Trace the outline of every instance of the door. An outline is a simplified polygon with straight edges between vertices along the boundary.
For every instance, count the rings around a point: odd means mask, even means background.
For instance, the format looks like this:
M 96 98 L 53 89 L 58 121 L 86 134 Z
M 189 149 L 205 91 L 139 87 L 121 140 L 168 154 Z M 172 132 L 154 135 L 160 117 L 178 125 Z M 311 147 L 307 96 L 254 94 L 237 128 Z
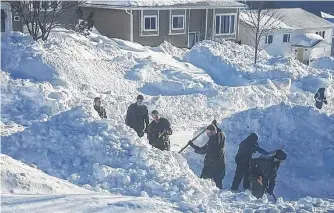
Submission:
M 302 62 L 303 60 L 303 48 L 297 48 L 297 59 Z
M 4 9 L 1 9 L 1 32 L 5 32 L 6 30 L 6 14 Z
M 191 48 L 199 41 L 199 32 L 189 32 L 188 37 L 188 47 Z

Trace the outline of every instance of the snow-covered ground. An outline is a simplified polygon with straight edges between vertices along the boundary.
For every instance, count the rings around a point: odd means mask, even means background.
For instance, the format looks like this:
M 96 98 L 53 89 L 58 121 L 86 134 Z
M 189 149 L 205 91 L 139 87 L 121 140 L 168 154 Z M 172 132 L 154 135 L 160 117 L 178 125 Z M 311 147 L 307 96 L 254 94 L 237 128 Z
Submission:
M 39 212 L 53 212 L 67 212 L 71 209 L 75 212 L 107 212 L 116 207 L 121 211 L 150 212 L 201 212 L 329 212 L 334 210 L 334 171 L 332 166 L 334 150 L 334 87 L 333 82 L 334 64 L 332 58 L 326 59 L 326 66 L 319 60 L 309 67 L 291 59 L 270 56 L 263 52 L 256 67 L 252 63 L 252 48 L 229 42 L 202 42 L 190 50 L 182 50 L 165 43 L 158 47 L 152 48 L 117 39 L 111 39 L 95 34 L 85 37 L 70 31 L 59 29 L 52 33 L 48 42 L 33 42 L 28 36 L 17 33 L 2 40 L 1 79 L 1 152 L 25 163 L 35 165 L 49 175 L 60 178 L 95 192 L 96 203 L 89 203 L 91 195 L 63 195 L 61 191 L 54 195 L 23 196 L 16 194 L 22 192 L 9 186 L 6 193 L 13 188 L 14 195 L 2 195 L 2 204 L 7 212 L 29 211 L 40 205 Z M 239 142 L 253 131 L 259 133 L 261 145 L 270 151 L 284 144 L 289 159 L 281 166 L 275 191 L 280 198 L 276 204 L 266 197 L 257 201 L 248 191 L 235 194 L 228 191 L 235 167 L 234 158 Z M 226 155 L 227 159 L 227 172 L 222 192 L 216 189 L 211 181 L 198 178 L 204 157 L 196 154 L 189 148 L 181 155 L 177 153 L 195 133 L 216 118 L 227 137 Z M 173 131 L 171 152 L 164 152 L 151 148 L 145 138 L 139 139 L 134 131 L 124 125 L 125 110 L 138 94 L 143 94 L 149 111 L 156 109 L 172 122 Z M 326 87 L 328 103 L 321 111 L 314 109 L 313 95 L 319 87 Z M 109 119 L 101 120 L 91 106 L 95 96 L 102 96 L 102 105 L 106 108 Z M 19 167 L 23 171 L 8 170 L 7 174 L 30 173 L 27 169 Z M 204 135 L 194 143 L 203 144 L 206 139 Z M 107 192 L 121 197 L 117 201 Z

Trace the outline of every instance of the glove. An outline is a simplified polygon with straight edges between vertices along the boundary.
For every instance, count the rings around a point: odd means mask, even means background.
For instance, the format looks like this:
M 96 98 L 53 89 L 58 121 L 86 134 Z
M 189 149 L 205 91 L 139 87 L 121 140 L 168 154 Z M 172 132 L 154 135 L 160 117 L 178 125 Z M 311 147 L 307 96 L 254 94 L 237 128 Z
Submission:
M 188 143 L 188 145 L 192 146 L 193 145 L 194 145 L 192 140 L 191 139 Z

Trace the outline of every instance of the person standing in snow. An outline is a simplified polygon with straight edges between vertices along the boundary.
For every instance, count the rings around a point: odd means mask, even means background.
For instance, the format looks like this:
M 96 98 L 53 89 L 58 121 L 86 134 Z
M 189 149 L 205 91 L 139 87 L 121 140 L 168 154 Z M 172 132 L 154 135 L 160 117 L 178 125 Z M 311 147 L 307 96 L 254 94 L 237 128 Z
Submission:
M 165 150 L 169 151 L 170 149 L 170 142 L 169 135 L 172 135 L 172 131 L 170 122 L 166 119 L 161 117 L 160 116 L 157 110 L 153 110 L 151 114 L 152 115 L 153 121 L 148 125 L 147 132 L 147 139 L 149 140 L 149 144 L 156 148 L 160 149 L 161 150 Z
M 106 112 L 105 108 L 101 106 L 101 98 L 99 97 L 95 97 L 94 100 L 94 108 L 98 113 L 101 118 L 107 118 Z
M 143 137 L 144 136 L 144 132 L 147 133 L 147 128 L 149 123 L 149 119 L 147 105 L 146 107 L 143 103 L 144 98 L 142 95 L 138 95 L 136 103 L 131 104 L 128 108 L 127 111 L 125 122 L 127 126 L 134 129 L 139 137 Z
M 251 187 L 250 189 L 253 195 L 254 196 L 261 199 L 265 192 L 266 193 L 273 195 L 274 188 L 275 188 L 277 173 L 279 167 L 281 163 L 285 160 L 287 156 L 285 152 L 281 150 L 277 150 L 274 156 L 260 156 L 262 157 L 252 159 L 250 165 L 251 174 L 250 177 Z
M 258 142 L 258 135 L 255 133 L 251 133 L 248 137 L 239 144 L 239 147 L 238 152 L 235 158 L 235 161 L 237 165 L 235 174 L 231 188 L 232 191 L 238 191 L 239 184 L 240 184 L 243 179 L 243 188 L 245 189 L 249 189 L 250 187 L 250 182 L 248 178 L 250 174 L 250 170 L 249 167 L 250 161 L 252 158 L 252 154 L 256 152 L 258 152 L 264 155 L 268 155 L 275 152 L 268 152 L 259 146 L 257 140 Z
M 327 106 L 327 103 L 328 105 L 327 100 L 325 96 L 325 88 L 319 88 L 317 93 L 314 96 L 315 102 L 316 100 L 315 106 L 319 109 L 321 109 L 323 105 L 324 102 Z
M 200 177 L 204 179 L 212 179 L 215 183 L 218 188 L 222 190 L 222 182 L 224 178 L 225 174 L 225 136 L 223 132 L 218 128 L 214 125 L 210 124 L 206 129 L 206 133 L 209 138 L 208 142 L 202 147 L 199 147 L 191 141 L 187 143 L 194 149 L 196 153 L 201 154 L 206 154 L 204 160 L 204 166 L 201 173 Z

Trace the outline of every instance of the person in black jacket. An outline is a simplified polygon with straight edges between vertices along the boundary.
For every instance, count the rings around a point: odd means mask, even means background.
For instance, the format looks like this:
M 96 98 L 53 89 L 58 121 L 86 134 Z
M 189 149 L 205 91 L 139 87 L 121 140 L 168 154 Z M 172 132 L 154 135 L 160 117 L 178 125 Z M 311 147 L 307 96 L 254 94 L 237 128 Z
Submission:
M 250 185 L 249 179 L 248 178 L 250 174 L 249 164 L 253 153 L 258 152 L 265 155 L 268 155 L 274 152 L 268 152 L 259 146 L 257 140 L 258 142 L 258 135 L 255 133 L 251 133 L 246 139 L 239 144 L 239 147 L 238 152 L 235 158 L 235 161 L 237 165 L 235 174 L 231 188 L 232 191 L 237 191 L 240 184 L 243 179 L 243 188 L 245 189 L 249 189 Z
M 128 108 L 125 121 L 126 125 L 134 129 L 139 137 L 143 137 L 144 136 L 144 132 L 148 132 L 146 130 L 148 126 L 149 122 L 148 111 L 147 106 L 143 105 L 143 101 L 144 99 L 142 95 L 138 95 L 137 98 L 137 102 L 130 105 Z
M 166 119 L 161 117 L 160 116 L 157 110 L 153 110 L 151 114 L 152 115 L 153 121 L 148 125 L 147 132 L 147 139 L 149 140 L 149 144 L 156 148 L 160 149 L 161 150 L 165 150 L 169 151 L 170 149 L 170 142 L 169 135 L 172 135 L 172 131 L 170 122 Z
M 194 149 L 196 153 L 201 154 L 206 154 L 204 160 L 204 166 L 200 177 L 205 179 L 209 178 L 213 180 L 218 188 L 222 190 L 222 182 L 224 178 L 225 174 L 225 136 L 221 130 L 217 131 L 217 127 L 211 124 L 206 128 L 206 132 L 209 138 L 208 142 L 202 147 L 197 147 L 199 146 L 194 145 L 192 141 L 189 141 L 188 144 Z
M 323 105 L 324 102 L 327 106 L 328 103 L 327 100 L 325 96 L 325 88 L 319 88 L 317 93 L 314 96 L 315 102 L 316 100 L 315 106 L 319 109 L 321 109 Z
M 273 195 L 273 192 L 275 187 L 277 175 L 277 171 L 278 171 L 280 165 L 286 158 L 287 157 L 285 152 L 281 150 L 277 150 L 274 156 L 265 156 L 257 158 L 252 159 L 250 164 L 251 174 L 249 178 L 251 183 L 251 188 L 250 188 L 252 193 L 254 197 L 260 198 L 266 193 Z
M 101 118 L 107 118 L 106 112 L 105 108 L 101 106 L 101 98 L 99 97 L 95 97 L 94 100 L 94 108 L 98 113 Z

